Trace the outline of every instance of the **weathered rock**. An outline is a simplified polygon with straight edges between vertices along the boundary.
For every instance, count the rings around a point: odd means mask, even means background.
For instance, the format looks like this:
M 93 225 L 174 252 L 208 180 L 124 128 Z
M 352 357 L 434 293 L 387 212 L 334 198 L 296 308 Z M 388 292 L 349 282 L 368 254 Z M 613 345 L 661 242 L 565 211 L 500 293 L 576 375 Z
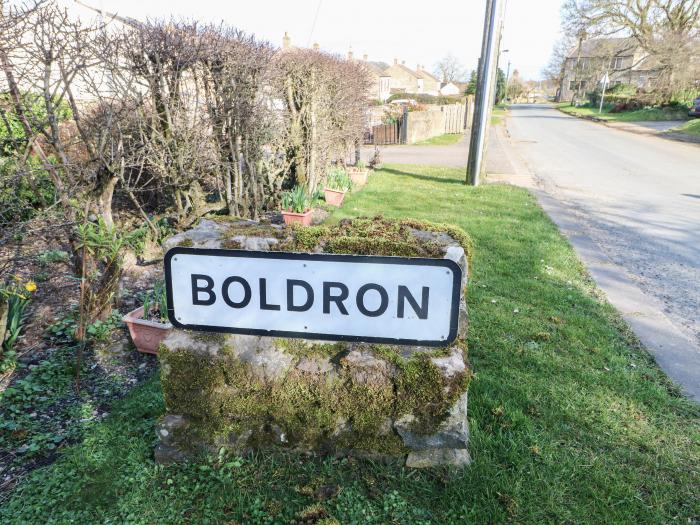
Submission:
M 439 424 L 436 432 L 429 434 L 423 434 L 410 431 L 416 419 L 412 414 L 405 415 L 395 421 L 394 427 L 402 439 L 405 446 L 412 450 L 445 449 L 466 449 L 469 437 L 467 414 L 467 392 L 465 392 L 452 407 L 447 418 Z
M 215 452 L 221 447 L 236 451 L 271 448 L 283 448 L 309 452 L 351 453 L 356 456 L 378 458 L 401 457 L 409 467 L 468 464 L 467 384 L 471 375 L 465 360 L 467 315 L 463 289 L 458 341 L 449 349 L 412 346 L 392 346 L 352 343 L 334 343 L 240 335 L 191 332 L 174 329 L 164 341 L 159 354 L 167 413 L 155 429 L 160 441 L 155 454 L 158 462 L 180 461 L 195 451 L 207 450 Z M 464 239 L 448 227 L 382 219 L 343 221 L 336 227 L 289 228 L 249 221 L 201 221 L 196 228 L 173 237 L 164 246 L 179 246 L 391 255 L 450 258 L 463 268 L 463 288 L 466 284 L 468 267 Z
M 188 458 L 188 454 L 179 449 L 179 448 L 167 445 L 162 442 L 156 445 L 154 452 L 154 459 L 156 463 L 165 465 L 182 462 Z
M 410 468 L 428 468 L 443 465 L 457 467 L 463 467 L 471 464 L 471 458 L 467 449 L 427 449 L 425 450 L 413 451 L 409 453 L 406 459 L 406 466 Z

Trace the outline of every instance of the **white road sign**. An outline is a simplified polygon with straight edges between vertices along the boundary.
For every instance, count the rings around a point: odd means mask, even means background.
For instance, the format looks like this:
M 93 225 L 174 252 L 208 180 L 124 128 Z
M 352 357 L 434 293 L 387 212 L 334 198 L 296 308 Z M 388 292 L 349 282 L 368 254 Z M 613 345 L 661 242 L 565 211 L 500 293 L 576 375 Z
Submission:
M 203 249 L 175 247 L 165 255 L 165 271 L 170 321 L 175 327 L 196 330 L 341 341 L 354 341 L 441 346 L 453 341 L 457 336 L 461 275 L 461 268 L 452 260 L 436 259 Z

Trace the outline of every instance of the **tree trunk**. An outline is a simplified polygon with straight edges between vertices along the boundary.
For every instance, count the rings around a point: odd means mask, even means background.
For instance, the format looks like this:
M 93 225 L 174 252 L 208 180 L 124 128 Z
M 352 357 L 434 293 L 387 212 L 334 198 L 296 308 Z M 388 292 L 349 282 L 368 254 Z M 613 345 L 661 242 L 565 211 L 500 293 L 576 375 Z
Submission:
M 118 176 L 111 176 L 104 178 L 101 187 L 98 187 L 98 192 L 96 204 L 97 211 L 104 221 L 106 226 L 110 228 L 114 226 L 112 211 L 112 206 L 113 194 L 118 180 Z

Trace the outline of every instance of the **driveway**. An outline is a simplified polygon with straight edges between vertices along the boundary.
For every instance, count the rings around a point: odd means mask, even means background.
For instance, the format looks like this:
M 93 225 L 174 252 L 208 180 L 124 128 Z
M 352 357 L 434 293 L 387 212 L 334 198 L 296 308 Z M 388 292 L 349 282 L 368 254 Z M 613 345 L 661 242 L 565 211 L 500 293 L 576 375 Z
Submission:
M 598 255 L 594 258 L 600 265 L 597 281 L 606 281 L 613 294 L 621 295 L 627 319 L 667 372 L 685 386 L 686 391 L 700 399 L 700 146 L 671 141 L 657 137 L 636 134 L 568 116 L 548 106 L 536 105 L 516 105 L 511 108 L 507 123 L 511 147 L 508 152 L 514 164 L 522 163 L 532 175 L 559 219 L 567 224 L 568 233 L 579 253 L 589 248 Z M 577 234 L 588 240 L 577 245 Z M 655 310 L 663 311 L 663 316 L 654 318 Z

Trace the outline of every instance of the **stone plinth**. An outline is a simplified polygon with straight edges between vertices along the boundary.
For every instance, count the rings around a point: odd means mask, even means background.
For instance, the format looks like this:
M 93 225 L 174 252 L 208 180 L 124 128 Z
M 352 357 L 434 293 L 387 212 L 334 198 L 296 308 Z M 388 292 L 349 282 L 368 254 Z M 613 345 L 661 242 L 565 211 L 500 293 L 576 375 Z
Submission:
M 440 348 L 318 341 L 173 330 L 161 346 L 159 354 L 167 413 L 157 425 L 156 459 L 161 462 L 180 460 L 199 451 L 216 452 L 222 447 L 241 452 L 253 449 L 289 449 L 298 451 L 398 458 L 414 468 L 444 464 L 465 466 L 468 462 L 467 388 L 471 375 L 466 363 L 467 312 L 464 300 L 467 271 L 468 237 L 458 229 L 437 224 L 365 218 L 343 221 L 337 225 L 288 228 L 248 221 L 226 222 L 203 220 L 197 228 L 170 238 L 165 247 L 181 246 L 427 257 L 449 257 L 463 268 L 459 337 L 450 348 Z

